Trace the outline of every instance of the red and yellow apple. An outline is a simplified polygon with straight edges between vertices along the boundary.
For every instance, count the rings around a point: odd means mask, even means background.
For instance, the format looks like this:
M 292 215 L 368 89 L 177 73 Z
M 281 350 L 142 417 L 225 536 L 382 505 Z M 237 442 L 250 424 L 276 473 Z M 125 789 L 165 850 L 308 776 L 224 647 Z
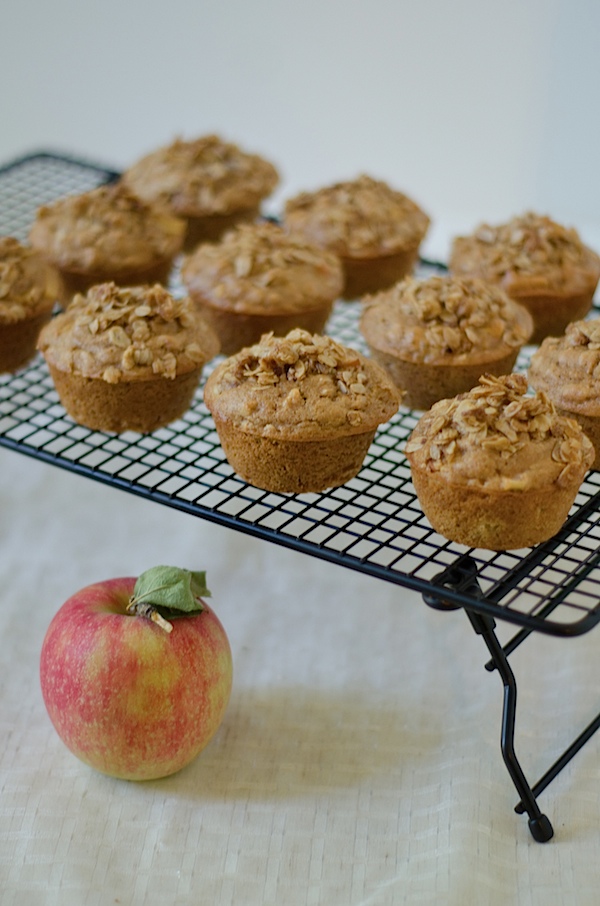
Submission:
M 61 739 L 78 758 L 99 771 L 122 779 L 143 780 L 160 778 L 176 772 L 193 760 L 212 738 L 224 717 L 232 685 L 232 658 L 228 638 L 217 616 L 203 600 L 195 597 L 196 609 L 191 613 L 184 613 L 166 623 L 155 612 L 142 615 L 131 610 L 136 578 L 126 577 L 103 581 L 81 589 L 62 605 L 49 625 L 41 650 L 40 677 L 43 697 L 50 718 Z

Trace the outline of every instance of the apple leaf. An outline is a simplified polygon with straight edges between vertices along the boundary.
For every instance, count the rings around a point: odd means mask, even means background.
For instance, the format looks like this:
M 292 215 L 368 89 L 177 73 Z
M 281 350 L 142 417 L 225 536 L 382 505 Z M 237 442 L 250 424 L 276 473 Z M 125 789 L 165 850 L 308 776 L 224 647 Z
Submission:
M 201 613 L 204 609 L 202 597 L 210 597 L 211 594 L 206 585 L 205 572 L 195 572 L 177 567 L 157 566 L 143 572 L 137 579 L 131 601 L 132 609 L 141 605 L 150 605 L 163 616 L 171 618 Z

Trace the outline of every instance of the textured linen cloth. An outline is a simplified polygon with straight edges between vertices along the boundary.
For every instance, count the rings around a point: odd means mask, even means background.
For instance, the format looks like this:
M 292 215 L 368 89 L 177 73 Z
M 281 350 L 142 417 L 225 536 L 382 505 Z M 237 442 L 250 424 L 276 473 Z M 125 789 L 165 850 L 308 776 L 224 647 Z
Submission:
M 515 814 L 516 793 L 502 761 L 499 745 L 502 687 L 498 676 L 483 669 L 488 653 L 463 614 L 434 612 L 413 592 L 201 520 L 4 449 L 0 451 L 0 735 L 0 903 L 4 906 L 103 906 L 110 904 L 209 904 L 215 906 L 364 906 L 439 904 L 474 906 L 597 904 L 600 875 L 600 738 L 593 738 L 538 800 L 556 829 L 552 842 L 538 845 L 529 834 L 526 818 Z M 134 575 L 158 563 L 206 570 L 213 605 L 231 638 L 235 671 L 232 698 L 222 726 L 206 750 L 187 768 L 168 779 L 138 784 L 108 778 L 80 763 L 62 744 L 46 715 L 39 687 L 38 656 L 48 623 L 63 601 L 82 586 L 111 576 Z M 533 783 L 599 710 L 600 667 L 597 630 L 578 639 L 557 639 L 535 634 L 510 657 L 519 685 L 516 749 L 529 780 Z M 514 631 L 504 623 L 498 629 L 504 638 Z

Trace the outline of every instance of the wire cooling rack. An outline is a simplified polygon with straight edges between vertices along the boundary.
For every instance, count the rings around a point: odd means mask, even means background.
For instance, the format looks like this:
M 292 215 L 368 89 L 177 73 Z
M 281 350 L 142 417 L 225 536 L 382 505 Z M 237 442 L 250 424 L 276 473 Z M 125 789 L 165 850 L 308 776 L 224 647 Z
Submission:
M 420 592 L 429 603 L 466 608 L 534 630 L 556 635 L 576 635 L 590 630 L 600 619 L 599 527 L 600 473 L 589 472 L 563 529 L 552 540 L 533 549 L 497 553 L 472 549 L 449 542 L 430 528 L 416 497 L 402 448 L 418 417 L 405 409 L 379 430 L 358 476 L 343 486 L 320 494 L 282 495 L 255 489 L 237 477 L 225 459 L 211 418 L 202 401 L 202 384 L 189 411 L 182 419 L 147 436 L 129 432 L 114 436 L 75 425 L 61 406 L 41 356 L 15 375 L 0 376 L 0 445 L 203 518 Z M 119 176 L 113 170 L 56 153 L 40 153 L 21 158 L 0 169 L 0 233 L 25 240 L 38 206 L 63 195 L 83 192 Z M 342 343 L 365 351 L 357 326 L 358 303 L 338 302 L 326 331 Z M 526 369 L 529 355 L 521 354 L 516 368 Z M 421 262 L 423 273 L 436 269 L 435 263 Z M 172 291 L 182 291 L 176 274 Z

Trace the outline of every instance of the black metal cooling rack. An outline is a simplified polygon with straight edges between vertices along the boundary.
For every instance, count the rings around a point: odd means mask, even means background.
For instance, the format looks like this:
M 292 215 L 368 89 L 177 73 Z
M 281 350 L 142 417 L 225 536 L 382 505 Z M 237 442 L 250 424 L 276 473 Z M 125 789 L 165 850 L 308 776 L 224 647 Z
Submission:
M 421 593 L 428 605 L 442 609 L 464 608 L 476 632 L 482 636 L 492 656 L 487 669 L 497 669 L 506 688 L 501 751 L 521 799 L 516 811 L 527 811 L 533 837 L 545 841 L 553 835 L 551 826 L 534 799 L 600 725 L 599 717 L 533 788 L 527 784 L 515 756 L 513 745 L 516 685 L 506 657 L 533 631 L 571 637 L 587 632 L 600 621 L 600 528 L 598 524 L 600 473 L 590 472 L 582 485 L 567 522 L 553 539 L 532 549 L 499 553 L 469 549 L 446 540 L 432 530 L 419 507 L 402 447 L 418 417 L 405 409 L 379 430 L 358 476 L 343 486 L 320 494 L 280 495 L 252 488 L 237 477 L 225 459 L 211 418 L 202 401 L 202 385 L 189 412 L 178 421 L 147 436 L 129 432 L 118 435 L 95 432 L 73 423 L 61 406 L 41 356 L 15 375 L 0 376 L 0 445 L 132 493 Z M 83 192 L 120 176 L 116 171 L 64 155 L 46 152 L 29 155 L 0 168 L 0 233 L 26 239 L 38 206 L 63 195 Z M 358 303 L 339 302 L 326 330 L 343 343 L 366 351 L 357 327 Z M 494 617 L 519 626 L 519 631 L 503 648 L 496 639 Z M 420 267 L 424 273 L 444 267 L 424 260 Z M 524 371 L 528 362 L 527 351 L 520 356 L 517 368 Z M 175 273 L 172 291 L 183 291 Z

